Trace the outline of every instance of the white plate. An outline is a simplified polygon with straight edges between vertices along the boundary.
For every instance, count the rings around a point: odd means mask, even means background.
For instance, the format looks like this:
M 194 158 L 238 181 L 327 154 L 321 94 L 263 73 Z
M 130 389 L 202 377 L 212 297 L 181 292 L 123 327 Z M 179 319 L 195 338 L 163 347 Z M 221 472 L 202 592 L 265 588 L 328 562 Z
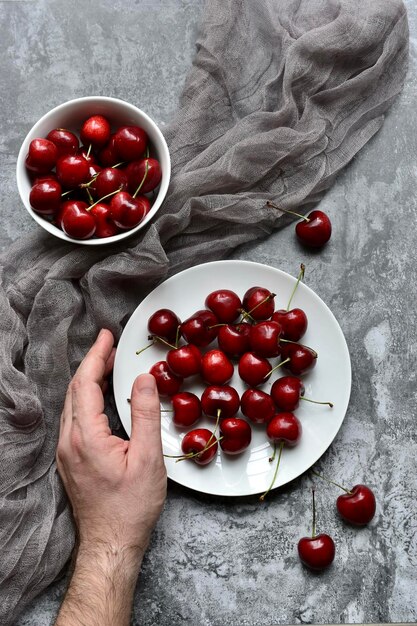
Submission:
M 133 313 L 124 330 L 117 348 L 114 371 L 114 389 L 117 408 L 124 427 L 129 436 L 131 431 L 130 408 L 127 402 L 135 376 L 143 372 L 147 372 L 154 363 L 165 358 L 166 349 L 158 345 L 136 356 L 135 350 L 148 344 L 147 320 L 159 308 L 171 308 L 183 320 L 204 307 L 205 298 L 211 291 L 222 288 L 234 290 L 241 298 L 248 288 L 256 285 L 265 287 L 276 293 L 276 308 L 285 308 L 295 283 L 295 278 L 275 268 L 252 262 L 233 260 L 202 264 L 177 274 L 160 285 L 146 297 Z M 338 323 L 330 310 L 316 294 L 304 284 L 300 284 L 292 302 L 292 307 L 300 307 L 306 312 L 309 322 L 307 333 L 301 341 L 318 351 L 318 360 L 315 368 L 303 378 L 306 390 L 305 396 L 318 400 L 334 402 L 334 408 L 302 402 L 296 413 L 303 425 L 303 435 L 297 447 L 290 449 L 284 448 L 275 487 L 281 486 L 298 477 L 317 461 L 334 439 L 343 421 L 348 405 L 351 387 L 351 365 L 346 341 Z M 248 450 L 236 457 L 227 456 L 219 451 L 216 459 L 210 465 L 201 467 L 190 461 L 175 462 L 172 458 L 165 460 L 169 477 L 180 484 L 201 492 L 225 496 L 240 496 L 265 492 L 271 482 L 275 465 L 268 462 L 272 449 L 266 437 L 264 426 L 252 424 L 252 442 Z M 162 434 L 164 453 L 173 455 L 181 453 L 181 440 L 187 430 L 178 430 L 172 423 L 168 413 L 162 413 Z M 186 381 L 183 388 L 200 396 L 204 386 L 194 378 Z M 236 371 L 231 383 L 241 395 L 246 387 L 239 377 Z M 213 428 L 214 420 L 204 417 L 195 427 Z M 273 381 L 286 373 L 278 371 L 262 388 L 269 391 Z M 163 400 L 163 407 L 169 408 L 169 400 Z M 215 341 L 207 349 L 216 346 Z

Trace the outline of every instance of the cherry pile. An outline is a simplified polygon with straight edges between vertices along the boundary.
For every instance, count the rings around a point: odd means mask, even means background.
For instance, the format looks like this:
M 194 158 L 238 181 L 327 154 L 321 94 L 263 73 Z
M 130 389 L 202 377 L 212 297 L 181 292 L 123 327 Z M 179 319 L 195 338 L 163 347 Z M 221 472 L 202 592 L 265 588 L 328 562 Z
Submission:
M 34 211 L 60 228 L 73 239 L 106 238 L 135 227 L 144 219 L 151 207 L 151 201 L 145 194 L 154 191 L 161 181 L 162 173 L 159 161 L 149 156 L 150 150 L 149 140 L 145 131 L 139 126 L 122 126 L 112 131 L 109 121 L 103 115 L 93 115 L 84 122 L 80 130 L 80 140 L 74 132 L 60 128 L 51 130 L 45 138 L 35 138 L 30 144 L 25 164 L 33 182 L 29 200 Z

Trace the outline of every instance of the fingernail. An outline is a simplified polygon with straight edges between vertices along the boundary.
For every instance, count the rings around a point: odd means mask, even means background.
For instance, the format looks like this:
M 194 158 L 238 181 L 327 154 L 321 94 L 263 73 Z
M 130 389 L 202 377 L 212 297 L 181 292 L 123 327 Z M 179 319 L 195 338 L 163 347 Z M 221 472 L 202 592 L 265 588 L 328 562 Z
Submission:
M 144 395 L 154 395 L 156 391 L 156 382 L 154 377 L 150 374 L 143 374 L 138 377 L 137 382 L 138 391 Z
M 102 328 L 99 332 L 98 337 L 97 335 L 97 339 L 100 339 L 104 333 L 105 331 L 106 330 Z

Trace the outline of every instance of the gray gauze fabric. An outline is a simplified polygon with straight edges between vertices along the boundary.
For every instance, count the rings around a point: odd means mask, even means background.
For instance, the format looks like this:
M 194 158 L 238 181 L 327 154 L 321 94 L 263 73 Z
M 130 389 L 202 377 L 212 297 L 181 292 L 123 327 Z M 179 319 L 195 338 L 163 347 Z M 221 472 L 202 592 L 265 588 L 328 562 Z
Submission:
M 173 160 L 172 182 L 165 202 L 150 227 L 117 246 L 96 248 L 66 244 L 34 228 L 34 233 L 14 244 L 1 259 L 0 322 L 1 335 L 0 430 L 1 509 L 0 530 L 0 624 L 10 624 L 28 601 L 53 581 L 69 558 L 75 541 L 72 519 L 54 462 L 60 413 L 65 391 L 74 371 L 101 327 L 110 328 L 118 338 L 127 319 L 146 293 L 168 275 L 201 262 L 223 258 L 241 243 L 261 239 L 290 219 L 264 205 L 269 198 L 283 207 L 304 210 L 318 202 L 337 174 L 381 127 L 384 114 L 402 87 L 406 70 L 408 39 L 406 11 L 400 0 L 214 0 L 208 1 L 197 45 L 197 54 L 185 86 L 178 115 L 165 133 Z

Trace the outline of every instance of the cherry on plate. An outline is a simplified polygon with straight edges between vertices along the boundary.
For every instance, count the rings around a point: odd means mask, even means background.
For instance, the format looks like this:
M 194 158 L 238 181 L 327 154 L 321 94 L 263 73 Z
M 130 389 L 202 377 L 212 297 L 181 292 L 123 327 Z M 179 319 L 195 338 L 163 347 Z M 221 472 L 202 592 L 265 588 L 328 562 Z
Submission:
M 186 341 L 199 347 L 204 347 L 210 344 L 217 336 L 219 329 L 218 324 L 218 320 L 214 313 L 208 310 L 200 310 L 184 321 L 181 326 L 181 332 Z
M 267 424 L 273 417 L 276 411 L 272 397 L 267 393 L 261 390 L 250 388 L 244 392 L 241 398 L 241 407 L 242 413 L 254 423 L 262 423 Z
M 247 313 L 256 321 L 268 320 L 272 315 L 275 308 L 274 299 L 276 294 L 272 293 L 266 288 L 256 286 L 249 289 L 245 294 L 243 300 L 243 310 Z
M 86 182 L 90 179 L 90 170 L 89 163 L 80 155 L 74 154 L 76 155 L 66 155 L 59 158 L 56 164 L 56 171 L 57 177 L 62 186 L 68 189 L 72 189 Z
M 225 289 L 221 289 L 210 293 L 205 300 L 205 306 L 215 314 L 220 323 L 231 324 L 240 316 L 242 306 L 242 302 L 236 293 L 230 290 Z
M 236 390 L 232 387 L 227 385 L 221 386 L 214 385 L 206 387 L 202 395 L 201 400 L 202 409 L 205 414 L 210 417 L 217 418 L 219 415 L 223 418 L 231 417 L 235 416 L 239 409 L 240 405 L 240 399 Z
M 250 425 L 244 420 L 236 417 L 221 419 L 220 426 L 220 435 L 221 433 L 220 445 L 224 453 L 231 455 L 236 455 L 241 453 L 249 447 L 252 433 Z
M 189 457 L 198 465 L 207 465 L 213 460 L 217 453 L 218 447 L 217 439 L 211 431 L 207 429 L 194 429 L 185 435 L 182 441 L 181 448 L 185 456 L 190 455 L 194 455 Z
M 250 350 L 250 339 L 251 325 L 247 323 L 239 323 L 234 325 L 230 324 L 223 325 L 219 327 L 218 336 L 218 345 L 221 350 L 230 357 L 240 357 L 246 352 Z
M 209 351 L 203 355 L 201 363 L 201 375 L 204 381 L 212 385 L 224 385 L 231 380 L 234 372 L 234 368 L 233 365 L 225 353 L 217 349 Z
M 179 392 L 183 382 L 182 378 L 175 375 L 170 369 L 166 361 L 159 361 L 150 368 L 149 373 L 154 376 L 159 394 L 163 396 L 173 396 Z
M 199 348 L 191 344 L 189 344 L 170 350 L 167 354 L 166 359 L 171 370 L 177 375 L 184 378 L 196 375 L 201 371 L 202 359 L 202 354 Z M 174 336 L 173 341 L 176 340 Z
M 251 387 L 256 387 L 261 384 L 264 384 L 267 380 L 272 371 L 271 365 L 266 358 L 257 356 L 254 352 L 248 352 L 243 354 L 239 361 L 238 368 L 239 375 L 243 381 L 247 383 Z
M 194 394 L 190 392 L 181 392 L 172 396 L 173 418 L 173 423 L 178 427 L 189 427 L 195 424 L 200 419 L 202 412 L 200 399 Z
M 151 315 L 148 321 L 148 330 L 151 335 L 165 339 L 169 343 L 174 343 L 177 338 L 181 336 L 180 330 L 181 320 L 172 310 L 164 308 L 158 310 Z

